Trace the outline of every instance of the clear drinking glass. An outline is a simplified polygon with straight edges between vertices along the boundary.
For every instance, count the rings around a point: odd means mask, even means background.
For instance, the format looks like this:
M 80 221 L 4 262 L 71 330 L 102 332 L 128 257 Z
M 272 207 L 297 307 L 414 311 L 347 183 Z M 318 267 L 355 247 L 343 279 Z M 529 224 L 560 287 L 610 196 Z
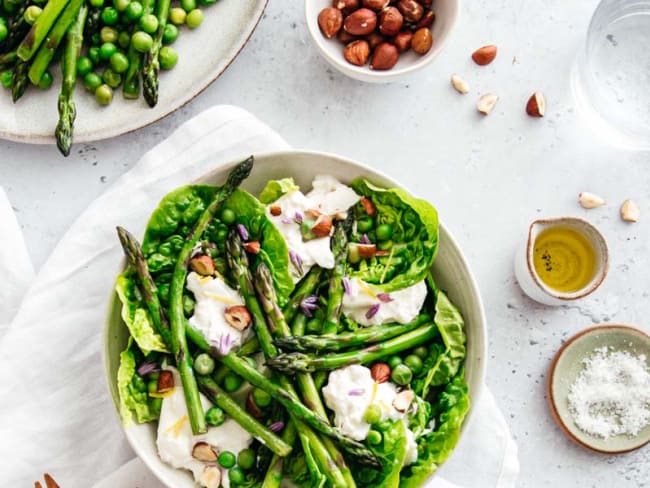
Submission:
M 572 78 L 572 84 L 578 110 L 593 129 L 614 143 L 630 149 L 650 150 L 650 0 L 602 0 L 596 9 L 590 23 L 585 44 L 580 50 Z

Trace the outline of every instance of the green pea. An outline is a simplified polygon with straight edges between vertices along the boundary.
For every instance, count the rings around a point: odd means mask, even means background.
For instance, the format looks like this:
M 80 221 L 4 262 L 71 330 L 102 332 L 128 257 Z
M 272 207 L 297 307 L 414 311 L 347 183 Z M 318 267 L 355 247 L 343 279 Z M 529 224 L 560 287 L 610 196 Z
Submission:
M 92 7 L 96 8 L 100 8 L 104 6 L 104 0 L 90 0 L 89 2 Z
M 214 371 L 215 367 L 215 362 L 213 358 L 209 355 L 205 353 L 199 353 L 194 360 L 194 368 L 196 372 L 200 375 L 209 375 Z
M 236 215 L 234 211 L 232 209 L 225 207 L 221 213 L 221 221 L 228 225 L 230 225 L 234 223 L 236 219 Z
M 399 364 L 392 370 L 391 377 L 392 382 L 399 385 L 406 385 L 411 382 L 413 374 L 410 368 L 404 364 Z
M 134 375 L 132 379 L 132 384 L 135 389 L 139 392 L 143 393 L 147 391 L 147 385 L 144 379 L 138 375 Z
M 224 378 L 223 385 L 224 389 L 228 392 L 233 392 L 239 389 L 243 383 L 243 379 L 239 376 L 231 372 L 227 374 Z
M 135 50 L 139 52 L 144 53 L 150 50 L 153 44 L 153 40 L 150 34 L 142 31 L 137 31 L 132 35 L 131 42 Z
M 117 24 L 119 20 L 119 12 L 113 7 L 105 7 L 102 11 L 101 15 L 101 19 L 104 25 L 113 26 Z
M 1 25 L 0 23 L 0 42 L 2 42 L 7 38 L 8 34 L 8 29 L 6 25 L 7 24 L 2 23 Z
M 128 31 L 123 31 L 119 33 L 118 40 L 118 45 L 123 49 L 127 49 L 129 46 L 131 39 L 131 37 Z
M 256 460 L 256 455 L 253 449 L 248 448 L 239 452 L 237 459 L 237 463 L 241 469 L 246 470 L 250 470 L 255 466 Z
M 25 22 L 30 25 L 33 25 L 38 18 L 42 14 L 42 9 L 35 5 L 31 5 L 25 10 L 24 15 Z
M 101 59 L 99 53 L 99 47 L 93 46 L 88 49 L 88 57 L 92 63 L 94 65 L 98 65 L 101 61 Z
M 368 433 L 366 441 L 371 445 L 379 445 L 382 441 L 382 435 L 379 431 L 375 430 L 370 430 Z
M 209 425 L 213 426 L 217 426 L 222 425 L 225 421 L 225 415 L 223 410 L 219 407 L 213 406 L 207 410 L 205 415 L 206 421 Z
M 263 390 L 256 388 L 254 388 L 252 392 L 252 397 L 254 402 L 258 407 L 263 408 L 268 407 L 272 401 L 272 397 L 268 393 Z
M 157 379 L 155 380 L 149 380 L 147 383 L 147 392 L 150 394 L 154 393 L 154 394 L 158 392 L 158 383 Z
M 398 356 L 392 356 L 388 358 L 387 363 L 391 369 L 391 370 L 403 363 L 402 358 Z
M 96 45 L 97 47 L 100 46 L 102 44 L 99 32 L 96 32 L 91 35 L 90 40 L 91 46 L 95 47 Z
M 88 56 L 81 56 L 77 61 L 77 74 L 82 77 L 93 70 L 93 63 Z
M 53 80 L 53 78 L 50 72 L 49 71 L 45 71 L 41 77 L 40 82 L 39 80 L 38 86 L 40 89 L 45 90 L 49 88 L 52 84 Z
M 213 376 L 213 379 L 219 384 L 223 384 L 223 382 L 226 376 L 227 375 L 231 372 L 230 369 L 222 365 L 218 367 Z
M 428 355 L 428 351 L 426 347 L 424 346 L 419 346 L 413 350 L 413 353 L 422 359 L 425 359 Z
M 177 7 L 170 9 L 169 18 L 170 22 L 176 25 L 180 25 L 184 24 L 187 16 L 186 12 L 182 8 Z
M 224 450 L 219 454 L 218 459 L 219 464 L 224 468 L 229 469 L 236 465 L 236 458 L 235 454 L 230 451 Z
M 228 232 L 227 228 L 223 228 L 218 231 L 216 236 L 216 240 L 218 243 L 222 243 L 225 242 L 226 238 L 227 238 Z
M 194 29 L 200 26 L 202 22 L 204 17 L 203 12 L 199 9 L 194 9 L 187 14 L 186 20 L 186 24 L 190 29 Z
M 145 32 L 149 34 L 153 34 L 157 31 L 159 23 L 157 17 L 152 14 L 145 14 L 140 18 L 139 25 L 141 29 Z
M 110 65 L 114 72 L 120 74 L 126 72 L 129 66 L 129 61 L 127 57 L 124 53 L 118 51 L 111 56 L 110 61 Z
M 376 232 L 376 236 L 378 241 L 385 241 L 390 240 L 392 236 L 393 230 L 392 226 L 389 224 L 382 224 L 378 226 L 377 227 Z
M 4 88 L 10 88 L 12 84 L 13 74 L 12 70 L 8 70 L 1 73 L 0 74 L 0 85 L 1 83 Z
M 91 71 L 85 75 L 83 79 L 85 88 L 92 93 L 95 93 L 98 88 L 102 83 L 101 76 L 95 72 Z
M 173 44 L 178 37 L 179 33 L 178 29 L 175 25 L 171 24 L 166 24 L 163 33 L 163 42 L 166 44 Z
M 379 242 L 377 245 L 378 250 L 388 251 L 389 250 L 393 247 L 393 241 L 391 240 L 387 240 L 385 241 Z
M 422 359 L 418 355 L 410 354 L 404 359 L 404 363 L 412 372 L 412 373 L 416 375 L 422 371 L 423 365 Z
M 163 398 L 149 398 L 148 401 L 149 406 L 150 410 L 155 417 L 159 417 L 162 406 L 163 400 Z
M 196 9 L 197 4 L 196 0 L 181 0 L 181 7 L 188 13 L 193 10 Z
M 172 48 L 168 46 L 165 46 L 160 49 L 159 56 L 160 68 L 167 70 L 171 69 L 178 63 L 178 55 L 176 51 Z
M 129 22 L 134 22 L 138 20 L 143 16 L 144 10 L 142 4 L 136 1 L 131 1 L 126 8 L 125 13 L 126 20 Z
M 113 4 L 117 11 L 120 12 L 124 12 L 127 8 L 130 3 L 130 0 L 113 0 Z
M 100 39 L 102 43 L 117 43 L 119 33 L 115 28 L 108 26 L 104 26 L 100 31 Z
M 364 421 L 370 424 L 375 424 L 381 420 L 382 412 L 379 406 L 375 404 L 370 404 L 366 410 L 363 417 Z
M 113 96 L 113 91 L 111 87 L 107 84 L 102 84 L 96 89 L 95 94 L 96 101 L 103 106 L 109 105 L 111 103 Z
M 5 25 L 5 26 L 7 25 L 7 21 L 5 17 L 0 16 L 0 25 Z
M 245 475 L 242 470 L 242 469 L 238 467 L 233 467 L 235 468 L 230 469 L 228 474 L 229 478 L 231 484 L 236 486 L 241 484 L 244 483 L 245 479 Z
M 362 233 L 366 233 L 370 231 L 373 227 L 374 223 L 371 217 L 367 216 L 369 217 L 364 217 L 357 220 L 357 228 L 358 232 Z
M 102 81 L 110 87 L 113 88 L 117 88 L 121 84 L 122 80 L 122 76 L 118 73 L 114 72 L 111 68 L 106 68 L 102 75 Z
M 108 61 L 115 52 L 117 52 L 117 48 L 115 44 L 111 42 L 105 42 L 100 46 L 99 51 L 99 57 L 104 61 Z

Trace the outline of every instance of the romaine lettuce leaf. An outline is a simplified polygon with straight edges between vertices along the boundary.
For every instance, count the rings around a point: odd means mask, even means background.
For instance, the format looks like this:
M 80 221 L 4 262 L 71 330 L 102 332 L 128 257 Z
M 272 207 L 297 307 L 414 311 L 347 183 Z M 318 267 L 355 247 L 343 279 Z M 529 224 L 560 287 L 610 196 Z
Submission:
M 159 408 L 160 402 L 156 402 L 148 396 L 146 385 L 143 379 L 136 373 L 136 356 L 142 356 L 137 349 L 131 337 L 128 342 L 127 349 L 120 354 L 120 364 L 117 375 L 117 383 L 119 398 L 119 408 L 120 416 L 124 425 L 128 425 L 134 421 L 138 423 L 144 423 L 158 419 L 160 412 Z
M 259 194 L 259 201 L 264 204 L 268 204 L 274 202 L 287 193 L 300 189 L 299 188 L 291 177 L 277 180 L 270 180 Z

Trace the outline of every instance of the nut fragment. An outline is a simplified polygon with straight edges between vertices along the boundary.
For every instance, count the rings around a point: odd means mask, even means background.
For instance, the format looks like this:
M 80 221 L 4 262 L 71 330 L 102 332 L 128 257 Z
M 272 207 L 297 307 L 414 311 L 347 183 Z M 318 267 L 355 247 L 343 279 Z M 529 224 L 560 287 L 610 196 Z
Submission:
M 391 369 L 388 364 L 379 362 L 380 363 L 376 363 L 372 366 L 370 371 L 372 379 L 377 383 L 383 383 L 388 381 L 390 377 L 391 373 Z
M 579 192 L 578 199 L 581 206 L 586 209 L 589 209 L 601 206 L 605 204 L 605 200 L 601 197 L 595 194 L 588 192 Z
M 359 0 L 333 0 L 333 7 L 337 8 L 337 9 L 341 10 L 344 15 L 347 15 L 358 8 L 360 3 Z
M 392 40 L 393 44 L 397 47 L 398 51 L 401 53 L 408 51 L 411 47 L 412 38 L 413 36 L 412 32 L 408 30 L 404 30 L 395 35 Z
M 382 34 L 388 36 L 396 35 L 401 29 L 403 24 L 403 16 L 397 8 L 391 6 L 382 10 L 379 16 L 379 29 Z
M 196 443 L 193 447 L 192 452 L 192 457 L 200 461 L 205 462 L 216 462 L 218 459 L 218 455 L 211 445 L 206 442 L 201 441 Z
M 316 220 L 314 224 L 311 229 L 315 236 L 320 238 L 323 237 L 327 237 L 330 235 L 333 225 L 331 217 L 329 215 L 321 214 Z
M 174 387 L 174 381 L 173 372 L 166 370 L 162 370 L 159 374 L 157 385 L 157 393 L 163 393 L 172 390 Z
M 261 245 L 259 241 L 249 241 L 244 244 L 246 251 L 250 253 L 255 255 L 259 254 L 261 246 Z
M 199 255 L 190 260 L 190 265 L 191 269 L 197 273 L 204 276 L 208 276 L 213 275 L 215 271 L 215 267 L 214 262 L 210 256 L 204 255 Z
M 369 43 L 365 40 L 357 40 L 348 44 L 344 49 L 343 53 L 344 57 L 348 62 L 357 66 L 362 66 L 366 64 L 369 58 L 370 54 L 370 48 Z
M 497 47 L 494 45 L 487 45 L 478 49 L 472 54 L 472 58 L 476 64 L 481 65 L 481 66 L 490 64 L 495 58 L 497 54 Z
M 492 93 L 488 93 L 481 96 L 477 104 L 477 108 L 479 112 L 483 115 L 488 115 L 492 110 L 496 104 L 498 100 L 498 96 Z
M 205 467 L 203 472 L 200 477 L 200 481 L 201 485 L 207 488 L 219 488 L 221 485 L 222 474 L 220 469 L 215 465 L 210 465 Z
M 250 326 L 252 321 L 251 316 L 248 310 L 245 306 L 241 305 L 236 305 L 227 308 L 224 313 L 225 321 L 234 328 L 240 331 L 244 331 L 246 329 Z
M 526 106 L 526 112 L 529 116 L 536 117 L 543 117 L 545 112 L 546 104 L 544 95 L 540 92 L 535 92 L 529 99 Z
M 376 244 L 357 244 L 358 254 L 361 259 L 368 259 L 374 257 L 376 253 Z
M 421 55 L 425 54 L 431 49 L 433 41 L 431 30 L 425 27 L 424 27 L 417 30 L 414 34 L 412 40 L 412 50 L 417 53 Z
M 462 94 L 467 94 L 470 90 L 468 83 L 464 80 L 457 74 L 452 74 L 451 79 L 451 83 L 455 90 Z
M 381 11 L 383 9 L 389 4 L 390 0 L 363 0 L 363 6 L 377 11 Z
M 364 208 L 365 212 L 370 216 L 375 216 L 376 212 L 376 208 L 373 202 L 368 198 L 364 196 L 360 200 L 360 202 Z
M 282 210 L 280 205 L 271 205 L 269 209 L 271 215 L 274 216 L 278 216 L 282 214 Z
M 259 420 L 264 418 L 265 414 L 255 402 L 252 395 L 252 392 L 249 392 L 246 402 L 246 411 L 250 414 L 255 418 Z
M 396 395 L 393 401 L 393 407 L 399 412 L 403 413 L 407 411 L 411 404 L 414 398 L 414 391 L 406 389 L 400 392 Z
M 628 199 L 623 202 L 620 209 L 620 214 L 623 221 L 630 222 L 637 222 L 639 217 L 640 211 L 639 206 L 633 201 Z
M 318 17 L 318 24 L 324 36 L 328 38 L 331 38 L 337 34 L 341 28 L 343 23 L 343 15 L 340 9 L 332 7 L 322 9 Z
M 397 7 L 403 15 L 405 21 L 412 23 L 417 23 L 422 17 L 424 13 L 424 9 L 422 5 L 415 0 L 399 0 Z
M 344 21 L 344 27 L 345 31 L 352 35 L 363 36 L 367 35 L 374 31 L 377 25 L 377 16 L 375 12 L 367 8 L 361 8 L 351 13 Z

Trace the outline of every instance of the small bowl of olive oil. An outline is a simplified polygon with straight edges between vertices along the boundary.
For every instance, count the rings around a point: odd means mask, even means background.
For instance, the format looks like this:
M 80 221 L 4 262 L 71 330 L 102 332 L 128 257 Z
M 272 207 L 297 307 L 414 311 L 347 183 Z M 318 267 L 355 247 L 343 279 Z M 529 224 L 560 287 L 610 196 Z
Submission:
M 593 292 L 603 282 L 608 270 L 608 247 L 605 239 L 598 229 L 583 219 L 571 217 L 560 217 L 536 220 L 530 226 L 526 243 L 520 248 L 515 260 L 515 274 L 522 289 L 530 298 L 547 305 L 561 305 L 573 300 L 581 299 Z

